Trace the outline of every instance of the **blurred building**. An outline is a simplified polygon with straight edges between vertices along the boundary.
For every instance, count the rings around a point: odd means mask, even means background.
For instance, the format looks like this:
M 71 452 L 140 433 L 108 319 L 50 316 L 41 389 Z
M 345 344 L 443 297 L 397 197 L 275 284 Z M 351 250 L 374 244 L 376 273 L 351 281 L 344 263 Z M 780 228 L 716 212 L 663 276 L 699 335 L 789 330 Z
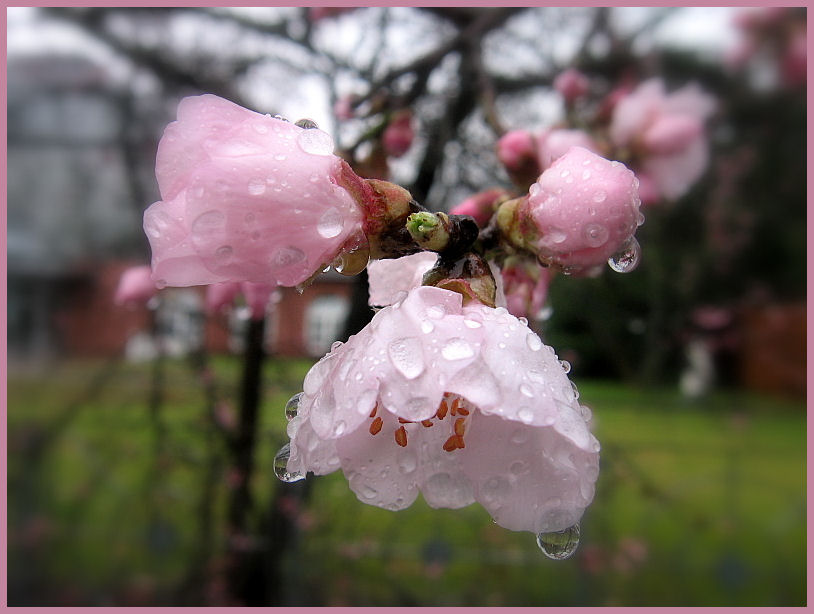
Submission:
M 109 356 L 123 352 L 147 359 L 155 349 L 156 333 L 162 340 L 163 351 L 180 355 L 204 343 L 213 351 L 240 350 L 241 310 L 235 310 L 231 318 L 205 318 L 203 311 L 203 289 L 165 289 L 153 309 L 116 307 L 112 300 L 121 272 L 130 265 L 146 263 L 149 256 L 140 221 L 144 207 L 158 198 L 153 168 L 159 134 L 143 125 L 156 125 L 135 115 L 132 93 L 118 85 L 102 66 L 80 57 L 46 55 L 14 57 L 8 59 L 8 349 L 10 359 L 38 359 L 60 355 Z M 321 356 L 341 333 L 349 308 L 350 285 L 347 277 L 326 275 L 302 294 L 285 288 L 275 309 L 269 309 L 268 350 L 287 355 Z

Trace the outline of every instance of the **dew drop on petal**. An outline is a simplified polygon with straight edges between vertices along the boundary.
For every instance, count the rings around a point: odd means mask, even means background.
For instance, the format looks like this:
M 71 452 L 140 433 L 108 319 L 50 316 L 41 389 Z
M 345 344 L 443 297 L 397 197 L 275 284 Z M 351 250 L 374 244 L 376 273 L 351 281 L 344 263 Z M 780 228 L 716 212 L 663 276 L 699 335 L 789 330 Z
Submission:
M 264 194 L 266 190 L 266 183 L 265 179 L 261 178 L 251 178 L 248 184 L 248 191 L 250 195 L 258 196 Z
M 232 247 L 228 245 L 225 245 L 220 247 L 215 250 L 215 259 L 219 265 L 223 265 L 228 264 L 232 259 L 234 251 Z
M 214 209 L 205 212 L 198 216 L 193 222 L 191 226 L 192 235 L 195 237 L 205 238 L 215 232 L 219 232 L 225 222 L 225 216 L 223 212 Z
M 534 395 L 533 389 L 527 384 L 524 383 L 520 385 L 520 391 L 523 395 L 527 397 L 532 398 Z
M 402 338 L 393 341 L 388 346 L 388 356 L 392 365 L 407 379 L 414 379 L 423 373 L 425 367 L 422 354 L 422 349 L 420 341 L 415 338 Z
M 571 368 L 571 366 L 569 362 L 565 360 L 560 360 L 560 365 L 566 374 L 570 372 Z
M 563 560 L 568 558 L 573 555 L 579 545 L 580 535 L 580 527 L 578 523 L 562 531 L 548 532 L 542 532 L 537 535 L 536 540 L 539 547 L 546 557 L 555 560 Z
M 482 328 L 482 323 L 470 316 L 464 319 L 464 325 L 468 328 L 473 329 Z
M 606 191 L 602 190 L 598 190 L 594 193 L 592 198 L 594 202 L 600 203 L 605 201 L 607 197 Z
M 271 265 L 276 268 L 283 268 L 297 264 L 305 260 L 305 254 L 299 248 L 288 246 L 290 247 L 282 247 L 275 251 L 271 258 Z
M 543 347 L 543 343 L 535 333 L 531 332 L 526 336 L 526 341 L 529 348 L 533 351 L 539 351 Z
M 435 328 L 432 322 L 425 320 L 423 320 L 420 326 L 423 333 L 427 334 L 431 333 L 434 329 Z
M 450 361 L 470 358 L 474 355 L 474 351 L 471 345 L 465 340 L 461 338 L 452 338 L 443 347 L 441 351 L 443 358 Z
M 304 152 L 309 154 L 325 156 L 332 155 L 334 147 L 334 143 L 332 137 L 327 133 L 317 129 L 309 129 L 301 131 L 297 138 L 297 143 Z
M 532 422 L 534 417 L 533 413 L 530 409 L 526 407 L 522 407 L 518 412 L 517 416 L 521 422 L 528 424 Z
M 285 415 L 287 420 L 291 420 L 297 416 L 298 410 L 302 397 L 304 393 L 300 392 L 291 397 L 287 403 L 285 407 Z
M 305 477 L 302 473 L 296 472 L 289 472 L 287 466 L 290 456 L 290 443 L 286 443 L 277 453 L 274 458 L 273 465 L 274 472 L 277 478 L 282 481 L 288 483 L 295 482 L 304 479 Z
M 316 122 L 312 120 L 307 118 L 305 118 L 295 121 L 295 125 L 299 127 L 307 130 L 312 129 L 317 129 L 318 127 Z
M 335 237 L 341 233 L 344 226 L 344 220 L 340 212 L 336 208 L 332 207 L 323 213 L 317 224 L 317 231 L 319 235 L 325 238 L 331 238 Z
M 641 250 L 638 242 L 635 237 L 631 237 L 622 250 L 612 256 L 608 260 L 609 266 L 615 271 L 621 273 L 627 273 L 632 271 L 638 266 L 641 255 Z

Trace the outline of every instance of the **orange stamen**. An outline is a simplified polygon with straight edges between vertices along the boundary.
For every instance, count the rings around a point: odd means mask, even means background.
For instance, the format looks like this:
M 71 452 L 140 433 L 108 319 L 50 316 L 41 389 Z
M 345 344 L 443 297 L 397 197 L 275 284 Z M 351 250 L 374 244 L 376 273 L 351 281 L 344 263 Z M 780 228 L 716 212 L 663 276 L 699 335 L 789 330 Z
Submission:
M 369 428 L 369 432 L 373 435 L 378 434 L 381 430 L 383 426 L 383 421 L 381 417 L 376 417 L 371 424 Z
M 457 435 L 453 438 L 456 440 L 456 446 L 461 449 L 465 448 L 465 445 L 463 437 L 461 435 Z
M 369 417 L 373 418 L 376 414 L 378 409 L 378 402 L 374 407 Z
M 436 414 L 439 419 L 443 419 L 446 415 L 449 410 L 448 404 L 447 404 L 446 400 L 442 400 L 438 410 L 437 410 Z
M 460 408 L 460 399 L 456 397 L 452 404 L 451 413 L 452 415 L 456 415 L 456 414 Z
M 457 411 L 457 412 L 459 415 L 468 416 L 470 412 L 466 409 L 462 407 L 459 407 Z
M 406 447 L 407 443 L 407 433 L 404 426 L 400 426 L 395 432 L 395 440 L 398 445 L 402 447 Z
M 421 421 L 421 424 L 425 427 L 429 427 L 433 426 L 432 420 L 428 419 L 426 420 Z
M 402 418 L 398 418 L 399 423 L 402 424 L 409 424 L 413 422 Z
M 448 438 L 446 442 L 444 443 L 443 448 L 446 451 L 451 452 L 458 448 L 457 441 L 457 436 L 453 436 Z
M 464 435 L 466 426 L 465 425 L 465 418 L 457 418 L 454 424 L 454 431 L 456 435 L 461 437 Z

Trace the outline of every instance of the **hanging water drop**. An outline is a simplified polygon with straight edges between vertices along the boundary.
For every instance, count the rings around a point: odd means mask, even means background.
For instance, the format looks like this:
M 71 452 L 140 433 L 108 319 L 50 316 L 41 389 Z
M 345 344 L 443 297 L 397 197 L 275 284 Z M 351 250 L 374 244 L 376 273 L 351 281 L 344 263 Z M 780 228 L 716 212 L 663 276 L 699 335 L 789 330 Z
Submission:
M 306 153 L 315 155 L 328 156 L 333 154 L 334 144 L 332 137 L 327 133 L 317 129 L 310 129 L 301 131 L 297 138 L 297 143 L 301 150 Z
M 332 207 L 323 213 L 317 224 L 317 231 L 319 235 L 325 238 L 332 238 L 340 234 L 344 226 L 344 220 L 338 209 Z
M 274 458 L 273 465 L 274 472 L 277 478 L 282 481 L 288 483 L 296 482 L 305 478 L 304 474 L 297 472 L 289 472 L 287 467 L 290 456 L 290 442 L 284 445 L 277 453 Z
M 287 420 L 291 420 L 297 416 L 298 410 L 302 397 L 304 393 L 300 392 L 290 398 L 285 407 L 285 415 Z
M 641 249 L 638 242 L 635 237 L 631 237 L 630 239 L 620 251 L 609 258 L 608 263 L 613 270 L 620 273 L 627 273 L 633 271 L 639 264 L 641 253 Z
M 536 540 L 539 547 L 544 554 L 549 558 L 555 560 L 563 560 L 568 558 L 573 555 L 578 546 L 580 537 L 580 527 L 578 523 L 562 531 L 548 532 L 542 532 L 537 535 Z

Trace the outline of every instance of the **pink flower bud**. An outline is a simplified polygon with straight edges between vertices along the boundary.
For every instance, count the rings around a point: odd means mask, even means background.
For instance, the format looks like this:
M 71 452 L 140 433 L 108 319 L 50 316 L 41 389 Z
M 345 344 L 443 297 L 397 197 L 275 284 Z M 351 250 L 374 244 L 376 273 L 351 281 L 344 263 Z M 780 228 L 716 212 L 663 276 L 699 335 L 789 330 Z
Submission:
M 412 113 L 409 111 L 401 111 L 394 116 L 382 134 L 382 144 L 385 151 L 390 157 L 400 157 L 408 151 L 412 144 L 414 136 L 414 132 L 412 126 Z
M 496 149 L 498 159 L 502 163 L 513 182 L 522 187 L 529 185 L 540 172 L 540 166 L 537 156 L 537 149 L 534 137 L 530 132 L 523 130 L 513 130 L 506 133 L 498 140 Z
M 784 85 L 788 87 L 795 87 L 806 82 L 807 78 L 807 37 L 805 29 L 802 28 L 795 31 L 791 36 L 787 43 L 780 61 L 781 63 L 780 67 Z
M 547 169 L 531 187 L 528 198 L 518 209 L 521 228 L 527 227 L 526 240 L 531 242 L 541 260 L 571 271 L 583 271 L 602 265 L 628 243 L 638 226 L 640 202 L 637 191 L 638 182 L 634 174 L 621 163 L 607 160 L 583 148 L 574 147 Z
M 563 97 L 567 103 L 571 103 L 575 100 L 585 95 L 589 90 L 590 85 L 589 80 L 584 74 L 573 68 L 569 68 L 561 73 L 555 78 L 553 83 L 554 87 Z
M 526 266 L 523 262 L 517 264 L 504 266 L 501 272 L 507 308 L 512 315 L 529 319 L 535 319 L 543 308 L 548 294 L 548 288 L 553 276 L 551 269 L 539 267 L 535 263 L 533 267 Z
M 163 200 L 151 205 L 144 213 L 144 228 L 152 248 L 153 278 L 158 285 L 187 286 L 232 281 L 246 281 L 287 286 L 300 284 L 335 259 L 346 243 L 362 231 L 363 211 L 348 191 L 337 184 L 337 176 L 344 170 L 343 161 L 334 155 L 331 136 L 317 129 L 304 129 L 285 121 L 256 113 L 212 95 L 183 98 L 178 109 L 178 120 L 167 127 L 158 147 L 156 173 Z
M 572 147 L 582 147 L 597 154 L 599 147 L 588 134 L 580 130 L 556 129 L 550 129 L 542 133 L 538 139 L 538 159 L 543 169 L 548 168 L 552 162 L 566 153 Z
M 495 211 L 494 204 L 503 198 L 509 198 L 509 193 L 505 190 L 501 188 L 492 188 L 476 194 L 466 199 L 451 209 L 449 214 L 456 215 L 468 215 L 473 217 L 481 228 L 485 227 L 488 223 Z
M 114 297 L 114 304 L 121 305 L 128 303 L 133 304 L 146 304 L 157 292 L 157 287 L 151 276 L 151 268 L 147 265 L 128 268 L 121 275 Z

